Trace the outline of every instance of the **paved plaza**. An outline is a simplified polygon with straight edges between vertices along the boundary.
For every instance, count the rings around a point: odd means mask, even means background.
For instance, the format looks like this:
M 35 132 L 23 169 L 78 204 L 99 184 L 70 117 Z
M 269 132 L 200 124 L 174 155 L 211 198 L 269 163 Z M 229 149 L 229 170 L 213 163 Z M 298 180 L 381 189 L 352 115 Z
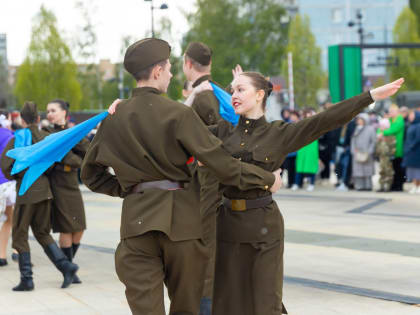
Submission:
M 286 229 L 284 301 L 290 315 L 323 315 L 336 314 L 355 315 L 390 314 L 401 315 L 420 314 L 420 196 L 406 193 L 335 192 L 332 187 L 318 187 L 314 192 L 281 190 L 275 197 L 284 216 Z M 32 250 L 35 292 L 12 292 L 11 288 L 19 281 L 18 266 L 9 259 L 9 266 L 0 269 L 0 314 L 30 314 L 37 315 L 46 314 L 69 315 L 96 314 L 125 315 L 130 313 L 124 294 L 124 288 L 115 274 L 113 254 L 119 239 L 121 200 L 89 192 L 83 187 L 83 193 L 86 206 L 88 227 L 76 259 L 80 267 L 79 276 L 84 283 L 60 290 L 62 277 L 47 259 L 41 248 L 32 238 L 30 244 Z

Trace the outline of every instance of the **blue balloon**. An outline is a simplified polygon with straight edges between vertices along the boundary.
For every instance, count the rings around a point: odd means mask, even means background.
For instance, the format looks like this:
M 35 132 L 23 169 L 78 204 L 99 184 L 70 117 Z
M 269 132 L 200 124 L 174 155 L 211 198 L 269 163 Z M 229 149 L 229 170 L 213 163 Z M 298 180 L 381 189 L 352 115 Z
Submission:
M 78 143 L 100 122 L 107 117 L 108 112 L 103 112 L 80 124 L 73 127 L 50 135 L 46 137 L 41 141 L 32 145 L 22 146 L 8 151 L 6 155 L 11 158 L 15 159 L 12 172 L 12 176 L 28 168 L 23 178 L 19 193 L 21 197 L 39 177 L 50 167 L 56 162 L 60 162 L 69 151 Z
M 240 116 L 236 114 L 233 107 L 231 103 L 231 95 L 221 88 L 219 87 L 215 84 L 211 82 L 210 83 L 213 88 L 213 92 L 219 102 L 219 113 L 223 119 L 231 123 L 235 126 L 238 124 Z

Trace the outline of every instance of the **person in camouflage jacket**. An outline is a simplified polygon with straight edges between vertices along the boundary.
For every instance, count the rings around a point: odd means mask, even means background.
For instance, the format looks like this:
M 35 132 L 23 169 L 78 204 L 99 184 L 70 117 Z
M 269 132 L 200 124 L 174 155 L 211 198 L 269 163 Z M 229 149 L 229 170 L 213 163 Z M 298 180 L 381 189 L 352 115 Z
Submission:
M 376 154 L 379 160 L 379 173 L 380 177 L 379 180 L 380 188 L 377 192 L 389 192 L 393 181 L 394 171 L 392 163 L 392 158 L 394 157 L 396 148 L 396 140 L 395 136 L 384 136 L 381 134 L 379 134 L 378 139 L 376 146 Z M 382 119 L 379 124 L 379 128 L 382 130 L 389 128 L 389 119 Z

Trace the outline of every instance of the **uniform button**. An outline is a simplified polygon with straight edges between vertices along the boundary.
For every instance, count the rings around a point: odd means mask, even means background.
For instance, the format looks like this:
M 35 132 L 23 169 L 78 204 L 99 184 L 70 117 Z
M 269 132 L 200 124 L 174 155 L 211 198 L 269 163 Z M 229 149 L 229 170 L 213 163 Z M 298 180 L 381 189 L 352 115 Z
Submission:
M 268 233 L 268 229 L 265 227 L 264 226 L 261 230 L 261 234 L 264 235 L 266 235 Z
M 264 187 L 267 191 L 269 187 L 270 186 L 266 185 Z
M 142 221 L 138 221 L 139 226 L 141 223 L 142 225 Z
M 76 220 L 76 217 L 73 217 L 73 220 Z
M 264 159 L 267 161 L 270 159 L 267 157 Z
M 240 146 L 244 146 L 246 144 L 242 142 L 240 145 Z
M 248 129 L 245 129 L 245 133 L 248 133 Z
M 238 159 L 240 162 L 242 160 L 240 156 Z
M 251 122 L 248 120 L 246 120 L 246 124 L 249 124 Z

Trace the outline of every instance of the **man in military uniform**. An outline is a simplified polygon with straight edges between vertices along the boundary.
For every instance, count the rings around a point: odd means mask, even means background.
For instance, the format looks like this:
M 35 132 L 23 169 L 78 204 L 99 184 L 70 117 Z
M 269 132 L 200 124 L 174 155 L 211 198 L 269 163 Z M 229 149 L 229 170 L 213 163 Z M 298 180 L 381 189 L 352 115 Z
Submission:
M 103 121 L 84 159 L 81 175 L 83 181 L 93 191 L 124 198 L 121 222 L 121 239 L 116 252 L 116 269 L 119 279 L 126 285 L 126 296 L 133 314 L 150 315 L 164 315 L 163 282 L 167 287 L 171 302 L 170 315 L 198 315 L 208 257 L 207 249 L 202 242 L 201 218 L 198 207 L 199 192 L 196 185 L 191 183 L 191 171 L 186 163 L 192 155 L 207 165 L 221 183 L 247 190 L 256 186 L 273 192 L 282 184 L 278 172 L 271 173 L 232 158 L 223 150 L 221 142 L 210 133 L 194 111 L 190 108 L 160 95 L 166 91 L 171 77 L 169 59 L 170 47 L 166 41 L 150 38 L 136 42 L 127 49 L 124 60 L 124 65 L 137 81 L 137 87 L 133 91 L 131 98 L 121 103 L 117 112 Z M 115 176 L 108 171 L 109 166 L 114 170 Z
M 52 195 L 48 179 L 46 175 L 41 175 L 34 183 L 22 196 L 18 195 L 16 200 L 15 211 L 13 218 L 12 235 L 12 247 L 18 251 L 19 255 L 18 261 L 21 278 L 19 285 L 13 288 L 14 291 L 30 291 L 34 289 L 34 285 L 32 275 L 32 269 L 28 239 L 29 226 L 31 228 L 36 239 L 55 266 L 62 273 L 64 277 L 62 288 L 68 287 L 72 282 L 78 266 L 70 262 L 55 242 L 50 234 L 51 228 L 51 205 Z M 1 168 L 6 177 L 11 180 L 17 180 L 16 190 L 19 191 L 25 171 L 12 175 L 11 173 L 15 160 L 7 156 L 6 153 L 13 148 L 32 144 L 40 141 L 49 134 L 39 130 L 38 126 L 39 118 L 36 104 L 30 102 L 26 102 L 21 111 L 21 115 L 24 129 L 19 130 L 15 133 L 15 137 L 10 140 L 3 152 L 1 159 Z
M 200 212 L 202 216 L 203 232 L 203 239 L 209 250 L 210 257 L 207 269 L 202 300 L 200 310 L 200 315 L 211 315 L 211 301 L 213 293 L 214 266 L 216 239 L 216 211 L 221 202 L 222 195 L 219 192 L 219 184 L 216 178 L 206 166 L 202 166 L 197 169 L 200 186 Z M 210 81 L 216 84 L 211 77 L 212 50 L 206 44 L 199 42 L 192 42 L 187 47 L 184 56 L 183 71 L 188 81 L 192 83 L 192 88 L 196 87 L 205 81 Z M 206 90 L 195 95 L 194 99 L 191 106 L 207 126 L 216 124 L 221 118 L 219 111 L 219 103 L 212 90 Z

